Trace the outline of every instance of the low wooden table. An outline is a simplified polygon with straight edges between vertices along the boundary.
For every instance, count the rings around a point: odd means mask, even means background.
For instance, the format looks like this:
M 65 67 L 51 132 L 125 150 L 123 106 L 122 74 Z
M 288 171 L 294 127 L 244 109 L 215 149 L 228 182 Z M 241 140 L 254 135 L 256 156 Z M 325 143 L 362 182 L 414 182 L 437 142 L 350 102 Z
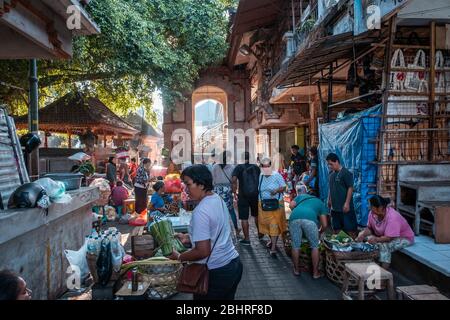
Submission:
M 375 263 L 372 262 L 368 263 L 345 263 L 345 273 L 343 285 L 342 290 L 343 298 L 346 300 L 353 300 L 350 295 L 348 290 L 350 277 L 356 278 L 358 285 L 358 300 L 364 300 L 366 291 L 365 290 L 367 282 L 373 280 L 370 278 L 376 275 L 376 270 L 379 270 L 379 276 L 380 286 L 383 282 L 387 283 L 386 285 L 388 293 L 388 297 L 390 300 L 394 300 L 395 296 L 393 277 L 392 274 Z M 373 288 L 376 289 L 382 289 L 380 288 Z
M 398 300 L 449 300 L 448 298 L 441 294 L 437 288 L 432 286 L 424 285 L 415 285 L 411 286 L 405 286 L 396 288 Z

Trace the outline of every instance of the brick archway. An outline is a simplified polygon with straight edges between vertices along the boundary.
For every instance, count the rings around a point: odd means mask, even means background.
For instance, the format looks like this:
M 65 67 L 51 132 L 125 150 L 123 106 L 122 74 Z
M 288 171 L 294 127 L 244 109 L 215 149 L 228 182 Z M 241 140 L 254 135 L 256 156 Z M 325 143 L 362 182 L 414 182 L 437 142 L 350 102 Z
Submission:
M 226 121 L 229 129 L 241 129 L 245 130 L 249 127 L 248 118 L 250 111 L 250 86 L 248 82 L 248 75 L 242 71 L 231 71 L 224 66 L 219 68 L 211 68 L 203 72 L 197 81 L 192 91 L 184 94 L 185 101 L 176 103 L 175 110 L 164 113 L 164 122 L 163 127 L 165 147 L 171 150 L 177 143 L 171 141 L 172 133 L 177 129 L 184 129 L 189 131 L 191 136 L 191 150 L 194 151 L 194 140 L 195 132 L 194 128 L 195 122 L 195 105 L 200 101 L 208 98 L 219 101 L 224 107 L 224 118 Z M 192 155 L 192 161 L 194 160 Z

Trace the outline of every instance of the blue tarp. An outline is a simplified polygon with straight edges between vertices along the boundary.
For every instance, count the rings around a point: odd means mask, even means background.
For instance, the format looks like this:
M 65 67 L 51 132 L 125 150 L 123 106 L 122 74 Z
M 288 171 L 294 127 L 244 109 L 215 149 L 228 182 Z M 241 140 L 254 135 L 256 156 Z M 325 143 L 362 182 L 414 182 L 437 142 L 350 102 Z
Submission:
M 353 114 L 341 119 L 325 124 L 319 125 L 319 137 L 320 141 L 319 150 L 319 159 L 321 159 L 319 166 L 319 181 L 321 197 L 325 202 L 328 196 L 328 177 L 329 171 L 325 159 L 329 153 L 336 153 L 339 157 L 341 164 L 352 172 L 354 176 L 354 188 L 353 199 L 359 226 L 366 226 L 368 217 L 368 199 L 376 192 L 377 174 L 377 164 L 370 163 L 377 160 L 377 148 L 376 139 L 380 131 L 382 106 L 378 105 L 359 113 Z

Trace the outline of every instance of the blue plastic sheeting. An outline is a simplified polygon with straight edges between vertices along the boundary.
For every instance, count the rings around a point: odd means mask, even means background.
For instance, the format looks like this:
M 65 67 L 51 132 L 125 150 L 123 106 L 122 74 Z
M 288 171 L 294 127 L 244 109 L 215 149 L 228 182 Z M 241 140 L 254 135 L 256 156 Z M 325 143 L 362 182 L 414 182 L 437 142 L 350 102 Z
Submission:
M 319 126 L 319 137 L 320 141 L 319 152 L 319 159 L 321 159 L 319 166 L 319 182 L 321 197 L 325 202 L 328 196 L 328 180 L 329 170 L 325 159 L 329 153 L 336 153 L 340 160 L 341 164 L 352 172 L 354 176 L 354 188 L 353 199 L 359 226 L 367 226 L 368 214 L 369 210 L 368 201 L 376 191 L 377 175 L 377 165 L 370 162 L 377 161 L 377 149 L 376 138 L 378 137 L 381 123 L 381 118 L 382 106 L 378 105 L 362 112 L 350 115 L 342 119 Z

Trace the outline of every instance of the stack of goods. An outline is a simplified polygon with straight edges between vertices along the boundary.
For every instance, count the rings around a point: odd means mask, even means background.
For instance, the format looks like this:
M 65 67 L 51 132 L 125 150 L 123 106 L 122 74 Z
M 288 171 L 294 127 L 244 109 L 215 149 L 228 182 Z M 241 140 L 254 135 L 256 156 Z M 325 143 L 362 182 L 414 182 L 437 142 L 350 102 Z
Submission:
M 105 286 L 111 281 L 117 280 L 119 275 L 122 264 L 122 261 L 125 256 L 125 251 L 121 243 L 121 235 L 116 228 L 109 228 L 108 230 L 103 231 L 99 234 L 95 231 L 92 232 L 91 236 L 87 237 L 87 259 L 89 268 L 95 282 Z
M 171 221 L 167 220 L 160 220 L 151 224 L 149 230 L 153 236 L 159 247 L 163 256 L 168 256 L 172 254 L 173 250 L 180 252 L 180 253 L 186 251 L 186 249 L 179 239 L 174 236 L 174 230 Z
M 326 250 L 326 273 L 328 278 L 340 286 L 343 283 L 345 275 L 345 263 L 349 262 L 368 261 L 374 261 L 378 256 L 378 251 L 376 247 L 367 243 L 355 243 L 351 237 L 342 231 L 336 235 L 325 235 L 323 244 L 324 243 Z M 351 287 L 357 285 L 356 280 L 352 278 L 349 279 Z
M 98 187 L 100 191 L 100 198 L 92 205 L 97 206 L 104 206 L 108 205 L 110 196 L 111 194 L 111 189 L 108 180 L 102 178 L 98 178 L 93 181 L 90 185 L 90 187 Z
M 182 185 L 181 181 L 180 176 L 179 174 L 169 174 L 164 178 L 165 190 L 166 193 L 181 193 L 182 191 Z
M 339 234 L 326 236 L 324 240 L 327 244 L 328 248 L 329 248 L 333 251 L 340 252 L 372 252 L 376 250 L 376 248 L 374 245 L 367 243 L 358 243 L 354 242 L 352 238 L 344 232 L 342 230 Z

